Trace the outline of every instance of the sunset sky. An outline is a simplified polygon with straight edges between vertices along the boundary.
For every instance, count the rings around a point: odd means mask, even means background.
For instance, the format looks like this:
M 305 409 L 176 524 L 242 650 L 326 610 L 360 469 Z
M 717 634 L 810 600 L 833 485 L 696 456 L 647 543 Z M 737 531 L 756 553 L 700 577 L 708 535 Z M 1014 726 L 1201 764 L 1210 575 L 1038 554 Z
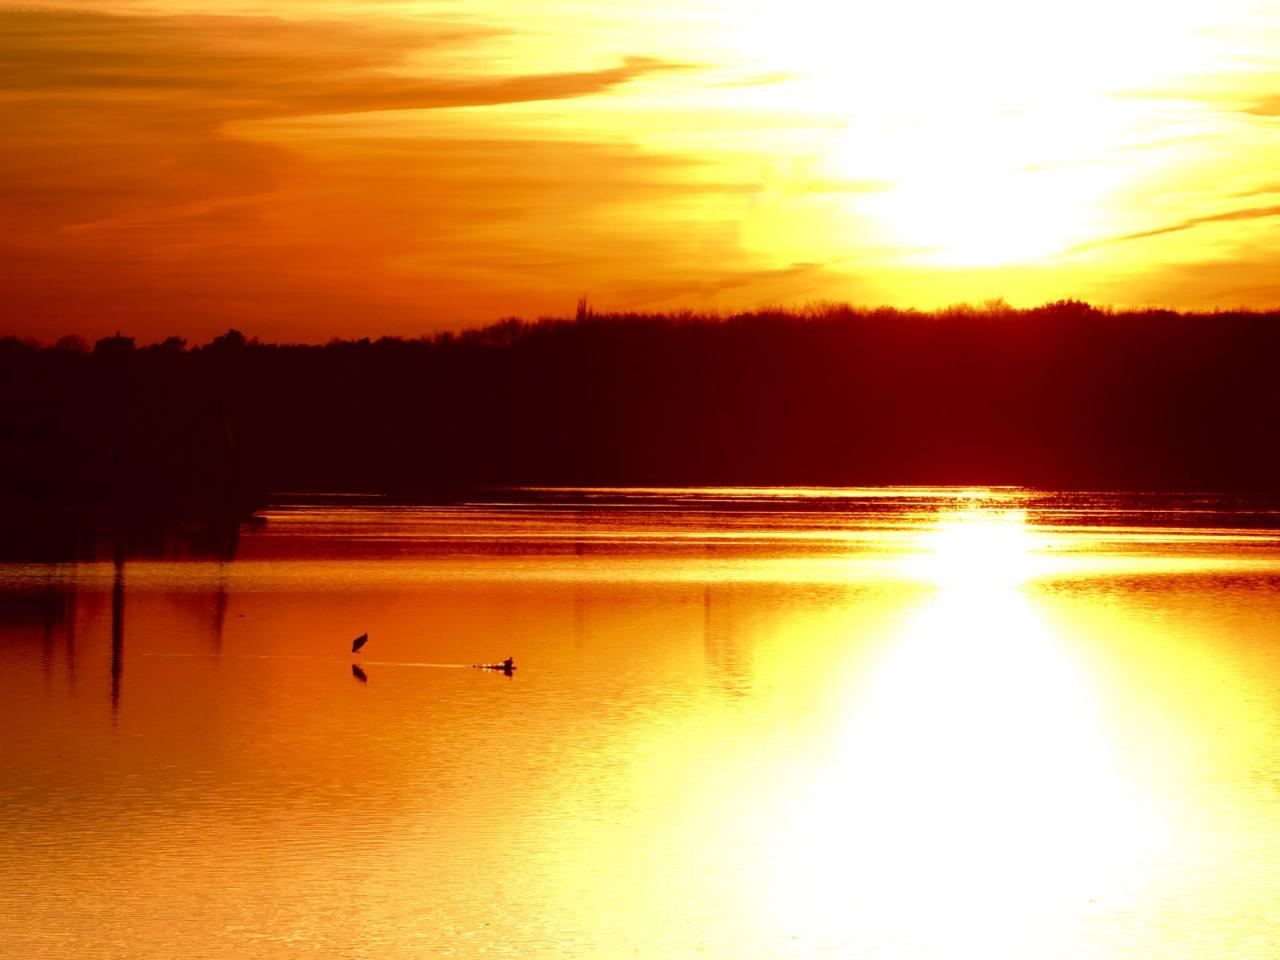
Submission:
M 146 342 L 176 333 L 200 343 L 232 325 L 264 339 L 302 340 L 421 333 L 515 316 L 566 315 L 584 293 L 599 310 L 726 309 L 827 300 L 923 307 L 1003 297 L 1019 307 L 1071 296 L 1104 304 L 1188 307 L 1280 306 L 1280 5 L 1264 0 L 1154 0 L 830 2 L 826 0 L 466 0 L 102 0 L 77 6 L 6 4 L 0 15 L 4 147 L 0 147 L 0 334 L 101 336 L 118 328 Z

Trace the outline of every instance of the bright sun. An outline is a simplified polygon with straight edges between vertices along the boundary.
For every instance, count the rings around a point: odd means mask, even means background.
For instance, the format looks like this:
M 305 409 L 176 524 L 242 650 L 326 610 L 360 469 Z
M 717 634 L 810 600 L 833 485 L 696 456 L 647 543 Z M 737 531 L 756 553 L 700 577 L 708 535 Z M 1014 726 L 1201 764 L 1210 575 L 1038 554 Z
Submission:
M 1094 0 L 1048 7 L 1005 0 L 982 0 L 960 5 L 933 0 L 859 6 L 825 0 L 800 0 L 784 5 L 755 1 L 733 4 L 739 15 L 733 45 L 772 74 L 785 77 L 776 106 L 826 118 L 831 133 L 818 158 L 819 173 L 829 182 L 883 184 L 883 190 L 859 191 L 847 201 L 863 236 L 872 233 L 896 249 L 899 262 L 959 267 L 976 267 L 1042 261 L 1095 237 L 1117 195 L 1131 185 L 1132 167 L 1105 159 L 1159 135 L 1152 110 L 1128 94 L 1176 80 L 1191 62 L 1207 58 L 1204 22 L 1213 16 L 1195 5 L 1141 0 L 1120 5 Z

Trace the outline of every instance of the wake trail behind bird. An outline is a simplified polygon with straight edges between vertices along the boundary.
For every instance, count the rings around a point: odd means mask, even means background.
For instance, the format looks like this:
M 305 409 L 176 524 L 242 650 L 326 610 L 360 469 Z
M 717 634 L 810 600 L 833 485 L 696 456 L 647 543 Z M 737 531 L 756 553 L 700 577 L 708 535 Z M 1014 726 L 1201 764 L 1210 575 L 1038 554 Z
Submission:
M 224 654 L 146 652 L 140 656 L 171 658 L 268 660 L 272 659 L 301 660 L 323 662 L 350 662 L 350 656 L 344 657 L 272 654 Z M 461 669 L 471 668 L 471 664 L 419 662 L 413 661 L 376 661 L 361 659 L 362 664 L 372 666 L 400 666 L 422 668 Z

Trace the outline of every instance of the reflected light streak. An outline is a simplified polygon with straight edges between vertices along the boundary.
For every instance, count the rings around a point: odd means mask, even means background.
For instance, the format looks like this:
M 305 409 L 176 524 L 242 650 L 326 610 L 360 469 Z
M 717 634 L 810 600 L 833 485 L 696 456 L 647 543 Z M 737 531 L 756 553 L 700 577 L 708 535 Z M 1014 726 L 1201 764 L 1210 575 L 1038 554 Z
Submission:
M 825 768 L 813 774 L 778 822 L 772 869 L 762 891 L 779 935 L 813 937 L 822 944 L 876 951 L 875 956 L 967 958 L 1078 956 L 1090 948 L 1082 937 L 1088 924 L 1149 880 L 1165 829 L 1161 813 L 1126 774 L 1083 666 L 1018 586 L 1034 570 L 1033 542 L 1019 511 L 984 514 L 965 512 L 947 517 L 928 535 L 930 550 L 918 559 L 939 588 L 886 644 L 848 693 L 845 714 Z
M 1027 526 L 1025 510 L 988 510 L 976 509 L 948 512 L 934 527 L 922 535 L 923 552 L 911 562 L 917 574 L 943 587 L 974 589 L 988 589 L 1015 585 L 1029 579 L 1040 568 L 1037 550 L 1041 546 Z

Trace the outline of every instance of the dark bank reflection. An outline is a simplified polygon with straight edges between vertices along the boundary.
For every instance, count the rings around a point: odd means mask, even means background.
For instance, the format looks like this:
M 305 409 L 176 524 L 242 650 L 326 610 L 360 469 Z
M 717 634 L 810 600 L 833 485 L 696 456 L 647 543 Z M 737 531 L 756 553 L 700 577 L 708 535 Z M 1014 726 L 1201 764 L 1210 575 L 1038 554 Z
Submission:
M 77 594 L 74 578 L 66 569 L 51 565 L 44 576 L 28 590 L 0 590 L 0 649 L 19 645 L 26 634 L 37 630 L 39 637 L 39 659 L 47 683 L 59 659 L 63 662 L 68 683 L 74 681 L 76 672 Z
M 235 559 L 242 524 L 238 522 L 200 521 L 131 524 L 123 530 L 99 523 L 82 522 L 73 517 L 37 529 L 8 523 L 12 518 L 5 516 L 0 539 L 0 563 L 38 562 L 60 564 L 143 558 L 155 560 L 214 559 L 229 561 Z
M 114 562 L 114 572 L 111 596 L 111 703 L 113 715 L 119 708 L 120 695 L 124 664 L 124 636 L 125 562 L 122 550 L 116 556 Z
M 171 598 L 173 606 L 192 606 L 194 620 L 203 624 L 199 632 L 208 637 L 208 651 L 219 653 L 228 610 L 230 570 L 239 541 L 239 524 L 199 523 L 141 526 L 128 532 L 102 536 L 88 528 L 54 530 L 49 536 L 25 538 L 20 536 L 3 540 L 0 563 L 37 561 L 47 572 L 29 586 L 16 589 L 0 588 L 0 643 L 14 643 L 25 627 L 40 626 L 40 659 L 47 677 L 61 654 L 68 684 L 76 680 L 78 617 L 83 613 L 92 618 L 93 605 L 82 612 L 81 592 L 97 593 L 94 587 L 86 584 L 80 572 L 104 564 L 110 565 L 109 608 L 109 658 L 105 668 L 109 681 L 109 702 L 113 717 L 119 711 L 123 695 L 126 661 L 126 608 L 129 602 L 128 580 L 130 564 L 139 561 L 177 563 L 217 560 L 219 570 L 211 597 L 182 591 Z

